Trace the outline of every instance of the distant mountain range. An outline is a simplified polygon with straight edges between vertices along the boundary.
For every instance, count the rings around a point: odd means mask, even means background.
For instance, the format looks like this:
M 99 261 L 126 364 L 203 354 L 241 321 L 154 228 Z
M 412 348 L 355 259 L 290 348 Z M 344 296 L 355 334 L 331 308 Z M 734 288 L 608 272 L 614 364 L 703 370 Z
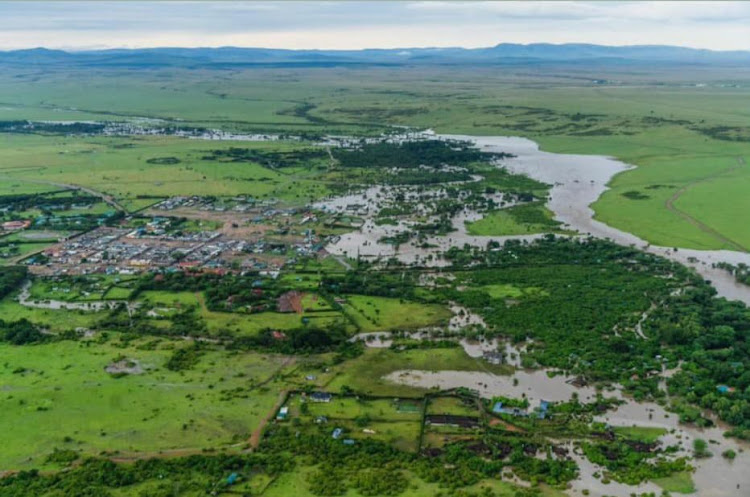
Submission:
M 346 65 L 510 64 L 557 63 L 569 64 L 598 62 L 609 64 L 638 64 L 643 63 L 744 65 L 750 63 L 750 51 L 717 51 L 670 46 L 648 45 L 618 47 L 586 44 L 503 44 L 492 47 L 471 49 L 461 48 L 422 48 L 343 50 L 295 50 L 227 47 L 215 48 L 166 48 L 66 51 L 41 48 L 0 52 L 0 65 L 45 66 L 63 65 L 69 67 L 201 67 L 282 66 L 323 66 Z

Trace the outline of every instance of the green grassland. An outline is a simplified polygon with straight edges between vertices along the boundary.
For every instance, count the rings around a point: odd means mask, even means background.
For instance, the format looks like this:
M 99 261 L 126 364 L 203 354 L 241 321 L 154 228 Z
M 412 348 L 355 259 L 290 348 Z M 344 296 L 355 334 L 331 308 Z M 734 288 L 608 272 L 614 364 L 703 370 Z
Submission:
M 497 236 L 520 235 L 555 232 L 560 232 L 559 223 L 553 219 L 553 212 L 537 202 L 529 204 L 515 206 L 490 212 L 480 220 L 472 222 L 467 222 L 467 232 L 472 235 L 483 236 Z
M 218 142 L 169 137 L 108 138 L 102 137 L 51 137 L 32 135 L 0 135 L 3 162 L 0 172 L 3 183 L 57 184 L 81 185 L 115 196 L 131 208 L 138 209 L 155 202 L 154 198 L 195 194 L 225 196 L 245 194 L 260 198 L 279 199 L 294 203 L 303 203 L 328 193 L 325 184 L 313 179 L 320 174 L 313 169 L 279 172 L 248 162 L 225 162 L 203 159 L 213 150 L 239 146 L 262 150 L 288 150 L 301 145 L 285 142 Z M 153 164 L 146 161 L 161 157 L 175 157 L 181 162 L 174 164 Z
M 144 291 L 139 294 L 138 300 L 152 306 L 159 315 L 167 319 L 177 310 L 193 307 L 197 308 L 199 316 L 204 320 L 211 334 L 229 333 L 234 336 L 252 336 L 266 329 L 285 331 L 299 328 L 306 323 L 313 327 L 324 328 L 335 323 L 343 323 L 351 331 L 370 331 L 411 329 L 443 324 L 450 318 L 451 314 L 449 310 L 442 306 L 381 297 L 349 295 L 343 310 L 336 310 L 324 299 L 312 293 L 306 295 L 302 301 L 304 312 L 299 314 L 294 312 L 284 313 L 269 311 L 254 313 L 228 312 L 217 312 L 205 308 L 202 293 L 178 292 Z M 304 288 L 308 283 L 307 278 L 299 280 L 289 273 L 286 280 L 295 288 Z M 311 277 L 309 281 L 314 281 L 316 277 Z
M 123 120 L 138 116 L 180 120 L 184 124 L 239 130 L 333 133 L 380 133 L 384 124 L 417 126 L 453 133 L 526 136 L 538 141 L 544 149 L 555 152 L 608 154 L 638 167 L 615 177 L 611 187 L 594 206 L 597 218 L 657 244 L 701 248 L 745 248 L 750 246 L 750 228 L 733 214 L 747 209 L 750 169 L 737 160 L 750 155 L 747 126 L 750 110 L 736 103 L 748 99 L 748 70 L 733 68 L 652 68 L 648 70 L 580 65 L 554 69 L 533 67 L 478 67 L 466 72 L 434 67 L 397 68 L 350 68 L 244 69 L 230 72 L 178 70 L 136 74 L 102 70 L 81 79 L 76 73 L 60 70 L 44 74 L 5 74 L 0 77 L 0 91 L 11 97 L 0 112 L 0 119 L 64 119 Z M 92 186 L 133 201 L 139 193 L 163 195 L 200 191 L 222 195 L 250 193 L 293 199 L 325 195 L 325 187 L 306 178 L 279 178 L 274 172 L 241 164 L 204 164 L 197 160 L 198 150 L 218 146 L 171 138 L 108 139 L 19 136 L 4 136 L 0 137 L 4 174 L 9 180 L 2 187 L 12 191 L 47 188 L 18 180 L 34 178 Z M 179 165 L 146 167 L 145 158 L 175 156 L 184 161 Z M 631 199 L 622 194 L 638 190 L 649 198 Z M 111 145 L 134 142 L 135 149 L 113 149 Z M 251 144 L 276 148 L 279 144 Z
M 92 328 L 104 316 L 105 312 L 99 312 L 76 310 L 57 309 L 55 310 L 23 306 L 15 300 L 12 295 L 0 300 L 0 314 L 3 320 L 12 321 L 23 319 L 27 319 L 51 331 L 56 333 L 78 328 Z
M 34 281 L 30 289 L 30 299 L 36 301 L 54 300 L 70 302 L 80 302 L 106 300 L 127 300 L 131 295 L 135 279 L 125 277 L 102 275 L 91 275 L 72 279 L 39 278 Z
M 402 301 L 398 299 L 382 297 L 350 295 L 344 307 L 345 312 L 354 320 L 361 331 L 368 332 L 372 331 L 413 329 L 436 325 L 445 324 L 451 316 L 450 311 L 442 306 L 436 305 Z
M 167 450 L 218 447 L 244 441 L 274 405 L 278 394 L 266 389 L 251 389 L 251 384 L 265 381 L 281 368 L 281 359 L 271 356 L 247 353 L 228 356 L 225 352 L 206 352 L 195 367 L 187 371 L 170 371 L 164 367 L 173 347 L 183 345 L 164 342 L 153 350 L 136 341 L 126 346 L 82 341 L 23 347 L 1 346 L 4 363 L 0 371 L 4 388 L 0 402 L 3 414 L 0 424 L 4 440 L 0 468 L 39 467 L 54 447 L 70 448 L 92 456 L 102 451 L 153 453 Z M 118 357 L 138 360 L 144 373 L 115 377 L 104 369 Z
M 475 359 L 467 355 L 463 348 L 393 351 L 389 349 L 367 349 L 363 355 L 336 368 L 336 377 L 325 387 L 330 391 L 338 391 L 345 385 L 356 391 L 371 395 L 402 397 L 423 396 L 424 389 L 394 383 L 382 378 L 390 373 L 399 370 L 420 370 L 435 371 L 444 370 L 489 371 L 500 374 L 509 374 L 513 369 L 507 366 L 492 366 L 479 359 Z
M 646 443 L 651 443 L 659 439 L 659 438 L 667 433 L 667 429 L 656 427 L 642 427 L 635 426 L 631 427 L 615 427 L 614 432 L 619 435 L 631 440 L 634 440 Z

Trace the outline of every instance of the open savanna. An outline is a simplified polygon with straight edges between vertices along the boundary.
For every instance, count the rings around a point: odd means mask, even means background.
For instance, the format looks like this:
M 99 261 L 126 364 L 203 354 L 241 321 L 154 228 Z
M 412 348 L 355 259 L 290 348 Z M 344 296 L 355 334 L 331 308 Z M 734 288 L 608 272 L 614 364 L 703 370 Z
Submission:
M 220 142 L 172 137 L 143 137 L 121 138 L 87 137 L 59 137 L 5 134 L 0 136 L 1 177 L 2 183 L 29 184 L 34 188 L 51 188 L 55 185 L 75 185 L 87 187 L 141 207 L 155 201 L 138 197 L 165 197 L 179 195 L 205 195 L 228 196 L 243 194 L 268 199 L 279 199 L 298 204 L 317 198 L 327 193 L 326 185 L 314 179 L 320 172 L 298 168 L 278 172 L 255 163 L 241 162 L 223 162 L 204 159 L 212 150 L 239 147 L 268 151 L 288 150 L 303 145 L 286 142 Z M 150 159 L 176 158 L 179 162 L 172 164 L 148 163 Z
M 178 70 L 135 73 L 118 70 L 97 70 L 83 77 L 74 70 L 59 69 L 42 74 L 10 71 L 0 77 L 0 91 L 5 95 L 0 120 L 21 119 L 74 120 L 123 120 L 146 117 L 223 129 L 348 134 L 383 132 L 385 125 L 409 125 L 449 133 L 525 136 L 535 140 L 549 152 L 611 155 L 637 167 L 614 178 L 611 189 L 593 206 L 598 219 L 653 243 L 705 249 L 720 248 L 744 249 L 750 245 L 750 227 L 732 213 L 745 211 L 749 201 L 744 186 L 750 179 L 747 167 L 732 168 L 738 157 L 747 157 L 749 107 L 737 104 L 750 97 L 750 73 L 743 68 L 601 66 L 593 63 L 542 67 L 522 64 L 472 67 L 470 72 L 449 67 L 238 68 L 234 70 Z M 284 178 L 246 164 L 220 166 L 198 163 L 189 150 L 218 147 L 217 143 L 176 145 L 174 139 L 155 139 L 162 149 L 156 154 L 181 157 L 181 164 L 148 168 L 137 158 L 149 152 L 141 142 L 135 149 L 95 154 L 97 159 L 80 157 L 98 141 L 88 140 L 67 147 L 77 158 L 55 157 L 66 139 L 45 136 L 26 147 L 13 146 L 16 137 L 1 140 L 4 168 L 46 166 L 46 170 L 7 173 L 9 189 L 33 188 L 17 180 L 39 175 L 73 183 L 85 181 L 130 200 L 140 193 L 168 195 L 199 191 L 212 194 L 250 193 L 296 200 L 323 195 L 326 189 L 300 178 Z M 637 201 L 621 194 L 657 186 Z M 87 166 L 94 174 L 82 173 L 83 168 L 56 167 L 61 161 Z M 711 129 L 722 126 L 731 128 L 721 140 Z M 52 145 L 46 155 L 44 143 Z
M 161 451 L 198 452 L 205 448 L 218 448 L 236 444 L 242 445 L 274 406 L 278 393 L 273 381 L 267 386 L 253 389 L 252 385 L 267 381 L 285 366 L 285 358 L 248 352 L 235 354 L 219 351 L 206 351 L 195 366 L 185 371 L 170 371 L 165 367 L 174 347 L 186 346 L 185 342 L 160 341 L 155 345 L 144 347 L 145 341 L 100 343 L 96 341 L 62 341 L 48 344 L 20 347 L 0 345 L 3 361 L 0 372 L 2 386 L 0 429 L 3 434 L 3 449 L 0 455 L 0 469 L 5 470 L 44 466 L 46 457 L 56 448 L 76 450 L 83 455 L 96 455 L 103 451 L 118 452 L 121 457 L 156 455 Z M 110 374 L 104 369 L 119 357 L 137 361 L 143 372 L 119 377 Z M 236 389 L 239 393 L 234 395 L 227 392 Z

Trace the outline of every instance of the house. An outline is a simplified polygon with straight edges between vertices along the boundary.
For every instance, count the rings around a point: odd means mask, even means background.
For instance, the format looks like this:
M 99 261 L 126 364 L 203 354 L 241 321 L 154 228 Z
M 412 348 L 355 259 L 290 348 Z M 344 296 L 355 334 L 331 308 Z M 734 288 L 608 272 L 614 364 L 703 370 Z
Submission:
M 354 445 L 355 443 L 356 442 L 352 439 L 345 439 L 344 441 L 343 439 L 343 444 L 348 445 Z
M 479 420 L 475 417 L 455 415 L 440 415 L 429 415 L 425 417 L 426 424 L 434 425 L 436 426 L 445 425 L 454 427 L 469 428 L 479 428 Z
M 483 353 L 483 359 L 487 362 L 494 365 L 498 365 L 502 364 L 503 360 L 503 354 L 497 351 L 487 351 Z
M 279 411 L 276 418 L 278 420 L 283 420 L 287 419 L 288 415 L 288 407 L 284 405 Z
M 3 223 L 2 226 L 4 230 L 19 230 L 24 229 L 29 227 L 31 223 L 29 220 L 18 220 L 14 221 L 8 221 Z
M 498 401 L 493 405 L 492 412 L 496 414 L 505 414 L 513 416 L 526 416 L 529 414 L 525 410 L 515 407 L 504 407 L 502 402 Z
M 537 415 L 539 419 L 544 419 L 547 417 L 548 413 L 549 406 L 549 402 L 542 400 L 541 400 Z
M 327 403 L 331 401 L 332 399 L 332 395 L 328 393 L 324 392 L 315 392 L 310 395 L 310 397 L 311 401 L 316 402 L 320 402 Z
M 343 432 L 344 431 L 340 428 L 335 428 L 332 433 L 332 438 L 334 439 L 338 439 L 342 436 Z
M 328 418 L 325 416 L 321 416 L 323 415 L 319 416 L 318 416 L 315 421 L 316 424 L 324 424 L 328 422 Z

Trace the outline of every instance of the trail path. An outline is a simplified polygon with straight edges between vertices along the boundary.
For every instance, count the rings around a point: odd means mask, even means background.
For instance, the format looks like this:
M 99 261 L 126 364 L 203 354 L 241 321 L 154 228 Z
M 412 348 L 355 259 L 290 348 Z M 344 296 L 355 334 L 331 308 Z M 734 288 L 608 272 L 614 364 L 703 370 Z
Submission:
M 744 157 L 738 156 L 735 164 L 726 169 L 717 172 L 710 175 L 693 181 L 685 185 L 679 189 L 665 202 L 665 206 L 668 210 L 677 214 L 686 221 L 697 227 L 702 231 L 720 240 L 728 245 L 733 249 L 748 252 L 748 248 L 718 232 L 717 230 L 700 221 L 674 205 L 677 200 L 693 186 L 709 181 L 721 176 L 732 172 L 745 165 Z
M 6 177 L 7 179 L 11 179 L 14 181 L 19 181 L 28 183 L 41 184 L 52 186 L 63 189 L 81 191 L 93 196 L 99 197 L 106 203 L 117 210 L 127 214 L 128 210 L 123 206 L 112 196 L 81 185 L 70 184 L 39 180 L 11 177 Z
M 282 390 L 279 394 L 276 402 L 273 407 L 252 433 L 249 440 L 249 444 L 252 450 L 255 450 L 259 446 L 264 428 L 274 417 L 276 413 L 282 406 L 286 399 L 288 394 L 288 390 Z

